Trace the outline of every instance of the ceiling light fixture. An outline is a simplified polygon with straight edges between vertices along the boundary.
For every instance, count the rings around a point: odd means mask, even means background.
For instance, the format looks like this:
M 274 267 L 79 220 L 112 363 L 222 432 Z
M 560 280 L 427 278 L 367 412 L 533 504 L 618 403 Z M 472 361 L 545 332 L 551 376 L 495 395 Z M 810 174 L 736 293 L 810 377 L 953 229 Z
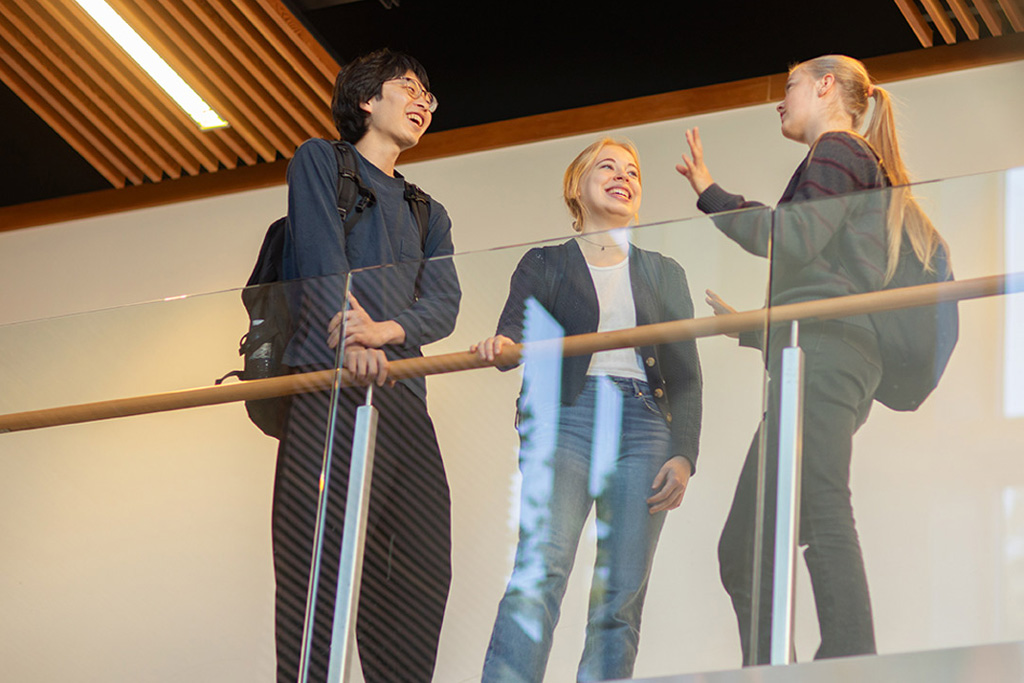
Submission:
M 185 112 L 203 130 L 225 127 L 230 125 L 220 117 L 141 37 L 103 0 L 75 0 L 110 36 Z

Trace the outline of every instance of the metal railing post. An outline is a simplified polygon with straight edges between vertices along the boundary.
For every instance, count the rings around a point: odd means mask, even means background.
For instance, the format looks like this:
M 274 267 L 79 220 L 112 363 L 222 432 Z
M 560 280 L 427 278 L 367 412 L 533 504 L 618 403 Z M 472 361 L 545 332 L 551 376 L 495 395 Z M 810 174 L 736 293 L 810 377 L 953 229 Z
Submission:
M 804 356 L 798 341 L 799 323 L 795 320 L 792 324 L 790 345 L 783 350 L 781 376 L 775 542 L 774 557 L 771 665 L 792 663 L 795 572 L 799 534 L 800 487 L 802 460 L 803 386 Z
M 337 425 L 338 404 L 342 387 L 342 360 L 344 356 L 344 334 L 342 333 L 335 351 L 335 360 L 329 400 L 325 439 L 319 485 L 318 500 L 309 576 L 307 588 L 304 623 L 299 656 L 298 683 L 307 683 L 309 676 L 310 662 L 313 643 L 316 605 L 319 588 L 319 579 L 326 523 L 333 455 L 334 436 Z M 350 287 L 347 281 L 345 292 Z M 345 310 L 349 306 L 346 301 Z
M 355 654 L 355 632 L 364 550 L 377 429 L 378 412 L 372 405 L 373 385 L 369 386 L 365 404 L 357 408 L 350 465 L 347 496 L 331 642 L 328 676 L 328 683 L 340 683 L 348 680 L 351 663 Z

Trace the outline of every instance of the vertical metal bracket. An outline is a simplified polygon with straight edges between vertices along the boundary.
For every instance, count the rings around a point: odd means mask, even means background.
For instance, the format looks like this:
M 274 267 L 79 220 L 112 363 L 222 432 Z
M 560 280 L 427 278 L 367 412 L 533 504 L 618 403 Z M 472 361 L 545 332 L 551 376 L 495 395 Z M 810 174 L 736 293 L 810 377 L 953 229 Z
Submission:
M 378 419 L 378 411 L 372 406 L 373 384 L 367 390 L 366 403 L 357 409 L 353 438 L 338 579 L 331 642 L 331 648 L 327 679 L 329 683 L 341 683 L 347 680 L 356 649 L 355 629 L 363 561 Z
M 803 387 L 804 355 L 798 344 L 799 323 L 795 320 L 792 324 L 790 346 L 783 349 L 781 379 L 776 518 L 774 559 L 771 665 L 792 663 L 795 577 L 799 531 L 800 487 L 802 460 Z
M 298 683 L 308 683 L 315 620 L 316 601 L 319 590 L 319 579 L 326 523 L 333 455 L 334 436 L 337 425 L 338 405 L 342 387 L 342 374 L 345 345 L 344 326 L 342 328 L 334 358 L 334 376 L 328 403 L 328 414 L 319 486 L 318 499 L 309 577 L 307 587 L 304 622 L 299 657 Z M 351 285 L 351 273 L 349 273 L 344 290 L 344 312 L 350 308 L 347 294 Z

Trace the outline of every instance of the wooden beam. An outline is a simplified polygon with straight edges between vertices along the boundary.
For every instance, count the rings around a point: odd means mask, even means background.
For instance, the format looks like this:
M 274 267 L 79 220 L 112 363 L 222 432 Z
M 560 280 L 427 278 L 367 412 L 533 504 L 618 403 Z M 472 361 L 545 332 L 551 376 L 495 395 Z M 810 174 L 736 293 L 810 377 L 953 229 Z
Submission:
M 66 31 L 57 17 L 52 13 L 42 11 L 34 0 L 14 0 L 21 10 L 65 56 L 68 62 L 76 65 L 92 83 L 91 87 L 115 106 L 122 126 L 130 131 L 140 147 L 171 178 L 180 177 L 183 169 L 192 174 L 198 173 L 199 165 L 195 158 L 184 153 L 182 147 L 160 126 L 153 125 L 153 119 L 140 110 L 137 102 L 126 95 L 126 90 L 112 78 L 110 73 L 97 63 L 73 35 Z
M 939 46 L 926 50 L 918 50 L 866 59 L 864 63 L 877 82 L 890 82 L 1020 60 L 1024 58 L 1024 35 L 1012 34 L 996 38 L 989 38 L 946 46 Z
M 36 111 L 46 111 L 46 121 L 63 135 L 70 135 L 69 144 L 77 148 L 95 150 L 97 156 L 86 159 L 94 164 L 98 163 L 97 169 L 115 186 L 122 186 L 127 181 L 141 184 L 142 177 L 137 168 L 133 168 L 116 147 L 111 146 L 108 138 L 94 128 L 90 120 L 48 82 L 47 69 L 26 45 L 21 42 L 11 26 L 0 15 L 0 36 L 8 47 L 0 53 L 0 57 L 21 82 L 28 85 L 28 90 L 14 91 Z M 77 145 L 75 140 L 80 140 L 86 144 Z M 37 68 L 43 67 L 42 74 Z
M 270 19 L 288 36 L 328 82 L 332 84 L 340 67 L 338 63 L 327 51 L 309 32 L 281 0 L 256 0 Z
M 403 163 L 510 146 L 548 139 L 778 101 L 781 97 L 786 74 L 771 76 L 541 115 L 486 124 L 425 135 L 418 146 L 402 156 Z M 111 190 L 0 208 L 0 231 L 9 230 L 270 186 L 283 183 L 287 161 L 268 163 L 123 190 Z M 918 50 L 863 60 L 877 82 L 885 83 L 1024 59 L 1024 33 Z
M 921 0 L 930 17 L 947 44 L 954 44 L 956 41 L 956 31 L 955 27 L 947 14 L 945 7 L 937 0 Z
M 172 204 L 284 184 L 287 160 L 249 166 L 241 166 L 234 170 L 183 177 L 173 181 L 92 192 L 32 202 L 0 208 L 0 232 L 34 226 L 74 220 L 99 215 Z
M 293 97 L 298 97 L 310 111 L 316 113 L 321 126 L 327 130 L 334 129 L 329 111 L 334 75 L 326 76 L 301 48 L 306 42 L 297 40 L 291 32 L 296 27 L 292 24 L 275 22 L 275 16 L 271 16 L 253 0 L 234 0 L 239 10 L 259 33 L 260 37 L 271 47 L 283 76 L 288 76 L 287 82 L 293 83 Z M 302 29 L 300 34 L 310 40 L 309 33 Z
M 668 93 L 478 125 L 425 135 L 420 144 L 401 155 L 402 163 L 493 149 L 620 127 L 642 124 L 769 102 L 771 95 L 771 77 L 760 77 L 729 83 L 706 86 Z
M 219 163 L 228 168 L 235 168 L 237 156 L 213 136 L 202 136 L 194 124 L 180 108 L 170 102 L 158 85 L 132 60 L 122 59 L 123 52 L 106 39 L 102 31 L 73 0 L 51 0 L 48 5 L 56 20 L 74 39 L 79 47 L 105 71 L 118 90 L 123 90 L 126 97 L 136 104 L 139 119 L 152 120 L 173 140 L 183 148 L 187 163 L 181 164 L 192 176 L 200 172 L 189 158 L 194 158 L 199 165 L 209 171 L 217 170 Z
M 24 7 L 8 6 L 7 19 L 33 47 L 29 52 L 34 65 L 49 81 L 52 88 L 62 83 L 62 92 L 75 109 L 90 120 L 95 128 L 120 149 L 131 163 L 153 182 L 159 182 L 165 172 L 174 177 L 180 176 L 180 168 L 166 168 L 168 159 L 112 101 L 72 54 L 63 50 L 59 33 L 49 30 L 45 20 L 40 24 L 35 17 L 24 13 Z
M 280 133 L 257 109 L 248 96 L 237 87 L 218 61 L 205 55 L 186 31 L 180 31 L 158 2 L 141 6 L 134 0 L 107 0 L 111 5 L 168 63 L 209 104 L 238 131 L 244 141 L 265 160 L 274 159 L 277 146 L 286 146 Z M 249 164 L 255 164 L 257 159 L 243 154 L 244 149 L 236 149 L 237 153 Z
M 992 5 L 990 0 L 974 0 L 974 4 L 985 23 L 988 29 L 993 36 L 999 36 L 1003 35 L 1003 25 L 1002 18 L 999 13 Z
M 1024 11 L 1022 11 L 1019 0 L 997 0 L 1005 15 L 1009 21 L 1012 28 L 1017 32 L 1024 32 Z
M 964 31 L 968 36 L 970 40 L 976 40 L 980 38 L 979 26 L 977 21 L 970 10 L 965 3 L 965 0 L 948 0 L 950 6 Z
M 913 0 L 895 0 L 895 2 L 911 28 L 924 48 L 928 48 L 932 47 L 934 43 L 932 31 L 928 26 Z
M 255 60 L 252 52 L 242 41 L 232 25 L 225 25 L 223 18 L 214 14 L 211 5 L 219 9 L 222 3 L 205 1 L 201 3 L 191 0 L 165 4 L 165 9 L 171 19 L 186 32 L 207 57 L 200 57 L 197 63 L 208 60 L 223 69 L 225 82 L 230 89 L 220 93 L 237 104 L 251 100 L 252 108 L 243 110 L 255 119 L 253 123 L 270 121 L 284 137 L 272 139 L 276 152 L 283 148 L 292 149 L 305 138 L 300 127 L 291 119 L 284 115 L 278 103 L 278 92 L 267 90 L 274 80 L 260 62 L 265 61 L 265 55 L 257 54 Z
M 109 182 L 116 188 L 124 187 L 127 181 L 126 177 L 105 157 L 105 150 L 97 149 L 88 135 L 81 135 L 79 131 L 74 130 L 74 125 L 60 110 L 60 106 L 44 95 L 45 91 L 44 86 L 29 72 L 10 55 L 0 50 L 0 79 L 21 99 Z M 19 205 L 0 210 L 0 230 L 31 226 L 51 222 L 48 220 L 37 221 L 33 218 L 30 222 L 19 221 L 17 207 L 26 205 Z M 37 218 L 45 218 L 50 212 L 45 210 Z M 9 219 L 4 212 L 15 208 Z M 118 190 L 105 190 L 97 193 L 115 192 Z M 10 219 L 10 228 L 6 228 L 6 223 Z

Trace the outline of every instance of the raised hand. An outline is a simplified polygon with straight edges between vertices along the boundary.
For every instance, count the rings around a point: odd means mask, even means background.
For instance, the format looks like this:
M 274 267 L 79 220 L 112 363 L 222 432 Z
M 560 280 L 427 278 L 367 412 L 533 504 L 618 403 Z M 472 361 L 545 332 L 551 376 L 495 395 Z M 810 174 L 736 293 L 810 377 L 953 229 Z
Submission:
M 690 158 L 684 152 L 681 156 L 682 162 L 676 165 L 676 170 L 690 181 L 691 186 L 698 195 L 704 192 L 714 182 L 704 161 L 704 154 L 698 128 L 695 127 L 687 130 L 685 134 L 690 152 Z

